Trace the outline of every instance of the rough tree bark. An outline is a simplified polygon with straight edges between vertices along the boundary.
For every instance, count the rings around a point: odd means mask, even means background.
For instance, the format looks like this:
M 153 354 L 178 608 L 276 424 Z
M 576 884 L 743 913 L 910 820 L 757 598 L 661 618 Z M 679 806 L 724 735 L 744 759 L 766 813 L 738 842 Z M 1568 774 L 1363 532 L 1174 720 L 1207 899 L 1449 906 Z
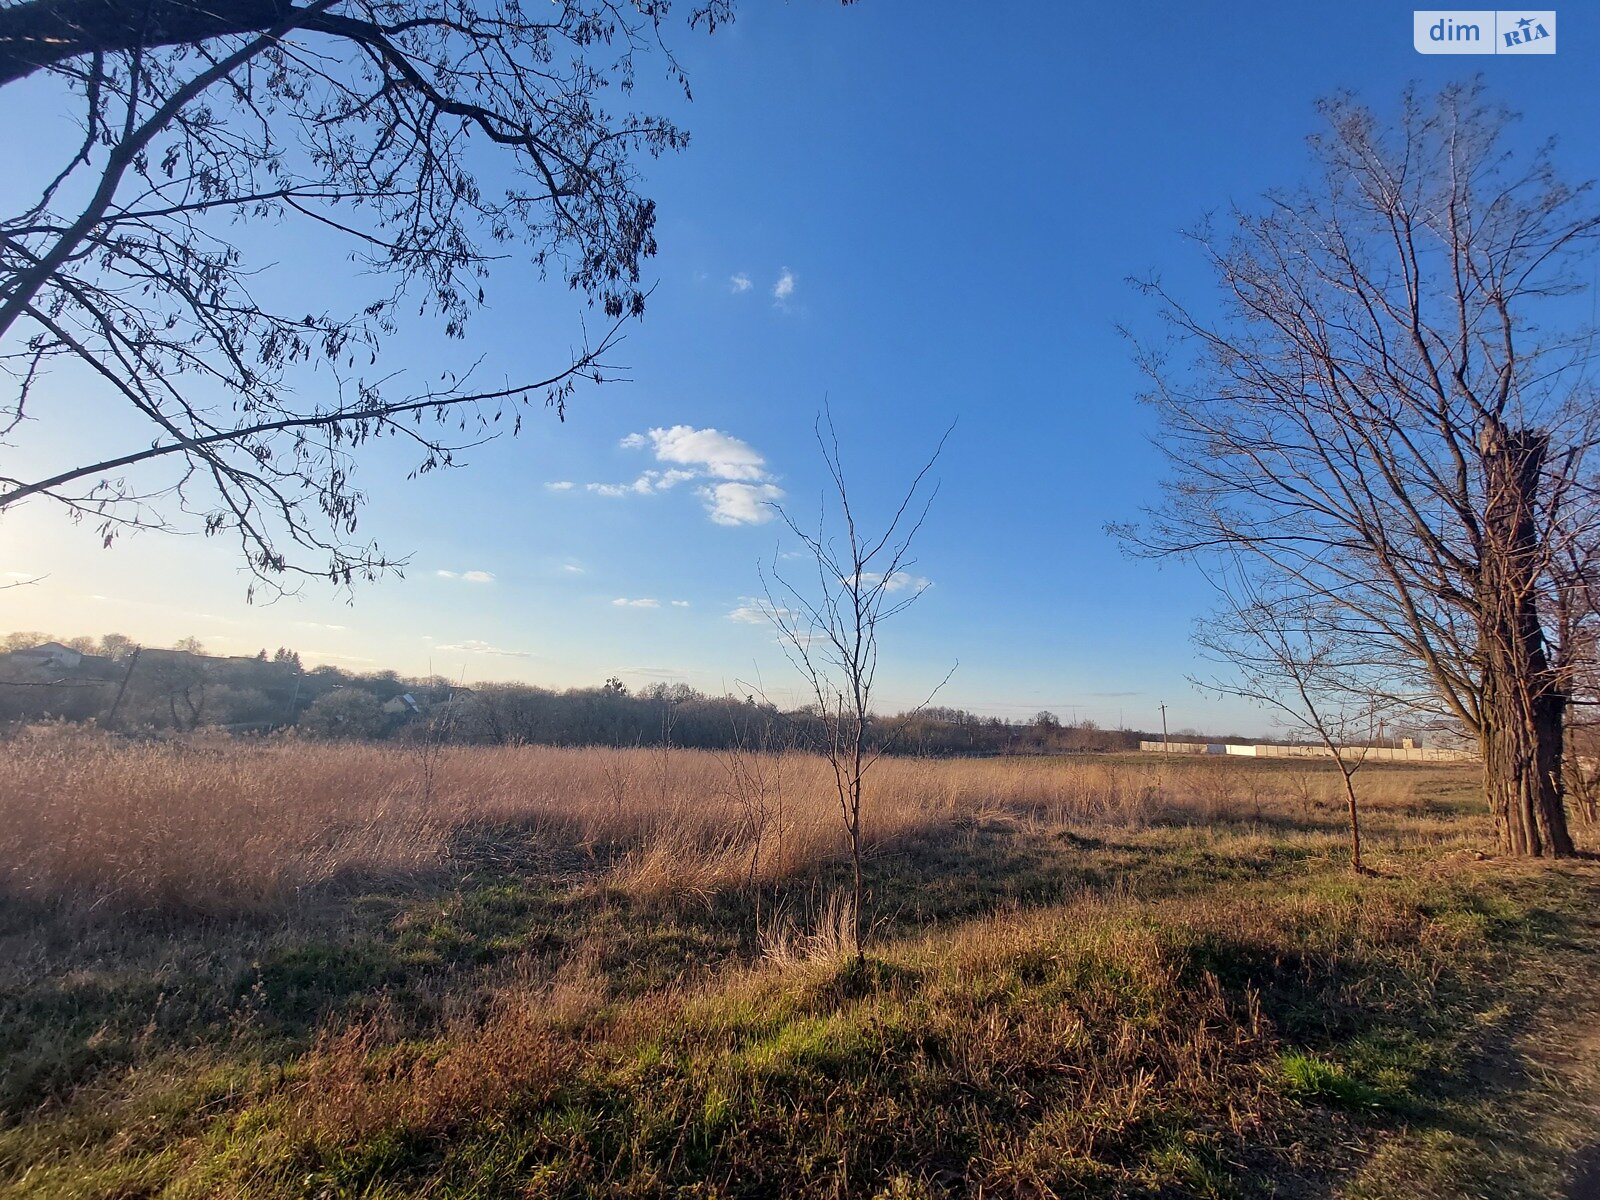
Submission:
M 1486 425 L 1480 436 L 1486 498 L 1483 545 L 1478 573 L 1478 648 L 1483 660 L 1483 709 L 1480 736 L 1486 790 L 1504 853 L 1529 856 L 1570 855 L 1574 850 L 1564 813 L 1562 771 L 1565 712 L 1568 699 L 1548 658 L 1539 606 L 1542 554 L 1535 514 L 1550 439 L 1540 431 L 1509 429 L 1497 422 Z

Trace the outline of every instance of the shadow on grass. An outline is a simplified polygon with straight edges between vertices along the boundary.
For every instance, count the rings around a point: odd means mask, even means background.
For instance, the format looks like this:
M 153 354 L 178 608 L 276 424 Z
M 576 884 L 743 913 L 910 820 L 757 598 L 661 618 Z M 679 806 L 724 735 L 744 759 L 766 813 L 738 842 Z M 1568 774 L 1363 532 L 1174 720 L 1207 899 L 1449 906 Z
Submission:
M 1504 908 L 1504 897 L 1458 896 L 1462 914 L 1482 921 L 1486 938 L 1500 953 L 1476 966 L 1445 963 L 1430 995 L 1399 1004 L 1382 998 L 1403 996 L 1404 981 L 1361 972 L 1360 982 L 1380 1003 L 1341 1004 L 1336 974 L 1315 990 L 1273 981 L 1306 976 L 1306 966 L 1290 956 L 1235 965 L 1238 977 L 1263 987 L 1262 1004 L 1290 1045 L 1278 1062 L 1284 1084 L 1307 1109 L 1306 1142 L 1317 1169 L 1299 1174 L 1289 1194 L 1322 1197 L 1358 1195 L 1365 1200 L 1397 1200 L 1464 1195 L 1511 1200 L 1533 1195 L 1566 1196 L 1568 1200 L 1600 1200 L 1600 1150 L 1592 1148 L 1565 1162 L 1560 1148 L 1584 1118 L 1572 1108 L 1562 1071 L 1552 1069 L 1545 1050 L 1572 1038 L 1572 1021 L 1600 1004 L 1600 926 L 1586 915 L 1600 899 L 1600 883 L 1555 871 L 1505 884 L 1522 911 Z
M 285 1063 L 306 1048 L 324 1023 L 349 1023 L 380 1009 L 402 1036 L 435 1034 L 448 1013 L 468 1011 L 508 980 L 536 983 L 580 957 L 612 997 L 625 998 L 702 977 L 760 954 L 751 896 L 731 894 L 663 901 L 638 901 L 604 884 L 617 849 L 559 847 L 533 827 L 509 825 L 462 830 L 442 867 L 400 875 L 348 874 L 308 890 L 285 914 L 201 918 L 172 914 L 106 925 L 53 968 L 0 989 L 0 1119 L 13 1119 L 99 1075 L 159 1056 L 206 1050 L 272 1063 Z M 992 913 L 1047 907 L 1087 894 L 1174 895 L 1301 872 L 1314 851 L 1298 846 L 1172 841 L 1163 832 L 1051 827 L 999 818 L 939 827 L 875 850 L 868 868 L 875 935 L 890 939 Z M 1256 991 L 1270 1020 L 1307 1060 L 1308 1105 L 1321 1087 L 1361 1121 L 1380 1109 L 1391 1120 L 1433 1069 L 1434 1033 L 1348 1004 L 1349 978 L 1288 953 L 1229 940 L 1193 947 L 1195 969 L 1210 971 L 1235 992 Z M 85 926 L 34 902 L 0 899 L 0 937 L 28 936 L 63 947 L 84 935 Z M 762 894 L 763 913 L 797 912 L 848 883 L 844 863 L 828 863 Z M 1548 936 L 1566 936 L 1555 920 Z
M 0 976 L 0 1121 L 16 1117 L 100 1073 L 172 1050 L 221 1045 L 270 1058 L 285 1058 L 308 1045 L 317 1028 L 331 1018 L 355 1018 L 379 1005 L 404 1025 L 423 1028 L 437 1019 L 444 993 L 515 960 L 537 977 L 541 958 L 554 969 L 576 943 L 602 929 L 626 941 L 632 927 L 605 905 L 590 909 L 575 886 L 607 866 L 603 857 L 548 848 L 535 828 L 499 826 L 465 830 L 439 867 L 402 873 L 349 871 L 305 889 L 275 911 L 198 912 L 181 908 L 120 914 L 76 912 L 31 898 L 0 895 L 0 945 L 15 947 L 39 968 Z
M 604 884 L 619 847 L 564 847 L 530 824 L 462 828 L 439 867 L 402 873 L 350 871 L 306 889 L 279 911 L 196 913 L 191 909 L 84 915 L 27 897 L 0 896 L 0 942 L 26 947 L 41 969 L 7 975 L 0 984 L 0 1119 L 14 1118 L 94 1077 L 167 1051 L 212 1046 L 281 1061 L 304 1049 L 324 1022 L 355 1020 L 381 1007 L 386 1018 L 421 1035 L 437 1026 L 446 999 L 489 989 L 510 970 L 535 983 L 582 954 L 613 996 L 635 997 L 761 954 L 752 896 L 736 893 L 662 901 L 637 900 Z M 1036 835 L 999 820 L 939 827 L 873 852 L 869 917 L 876 936 L 891 937 L 996 911 L 1050 905 L 1087 891 L 1126 888 L 1133 879 L 1153 888 L 1206 885 L 1241 867 L 1073 830 Z M 761 913 L 803 913 L 848 886 L 844 863 L 824 863 L 762 894 Z

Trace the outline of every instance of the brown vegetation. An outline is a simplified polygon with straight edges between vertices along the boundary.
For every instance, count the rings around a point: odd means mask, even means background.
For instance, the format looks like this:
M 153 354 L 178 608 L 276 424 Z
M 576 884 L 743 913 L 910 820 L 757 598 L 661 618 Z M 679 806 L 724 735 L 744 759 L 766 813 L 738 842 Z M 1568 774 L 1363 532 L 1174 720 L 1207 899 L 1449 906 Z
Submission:
M 48 725 L 14 740 L 0 760 L 0 879 L 7 894 L 78 908 L 220 913 L 281 906 L 312 886 L 438 869 L 475 833 L 514 825 L 552 847 L 577 848 L 608 861 L 614 883 L 639 893 L 710 893 L 750 880 L 773 883 L 845 850 L 832 772 L 820 756 L 611 749 L 411 747 L 201 738 L 185 742 L 133 743 Z M 871 770 L 863 819 L 865 842 L 881 847 L 912 834 L 994 813 L 1064 823 L 1147 824 L 1308 818 L 1339 801 L 1337 777 L 1320 765 L 1258 769 L 1225 762 L 1143 758 L 954 760 L 884 759 Z M 1363 790 L 1363 804 L 1408 820 L 1390 823 L 1390 837 L 1405 841 L 1462 837 L 1458 824 L 1427 820 L 1426 783 L 1453 773 L 1405 768 L 1374 777 Z
M 1528 1037 L 1547 1047 L 1600 996 L 1551 982 L 1591 978 L 1600 953 L 1590 917 L 1600 880 L 1585 863 L 1531 870 L 1480 858 L 1495 844 L 1471 768 L 1374 766 L 1361 774 L 1371 876 L 1343 869 L 1341 779 L 1327 762 L 1119 758 L 880 761 L 864 804 L 874 932 L 866 965 L 856 964 L 846 915 L 851 870 L 830 769 L 811 756 L 225 741 L 135 744 L 48 728 L 8 744 L 0 769 L 0 1191 L 25 1197 L 236 1196 L 953 1196 L 1332 1194 L 1448 1197 L 1464 1178 L 1483 1196 L 1554 1194 L 1600 1085 L 1587 1058 L 1532 1075 L 1515 1071 Z

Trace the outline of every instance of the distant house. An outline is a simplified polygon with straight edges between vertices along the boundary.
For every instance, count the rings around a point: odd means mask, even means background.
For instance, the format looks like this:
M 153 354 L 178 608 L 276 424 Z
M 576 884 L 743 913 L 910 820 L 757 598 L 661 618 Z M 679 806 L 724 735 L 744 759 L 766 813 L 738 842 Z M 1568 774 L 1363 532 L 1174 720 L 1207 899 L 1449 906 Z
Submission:
M 39 646 L 13 652 L 5 656 L 8 664 L 19 667 L 29 667 L 49 671 L 75 671 L 85 657 L 82 653 L 58 642 L 49 642 Z
M 419 702 L 412 693 L 404 693 L 391 699 L 382 705 L 382 709 L 386 714 L 395 715 L 422 715 L 425 711 L 425 706 Z
M 0 683 L 23 684 L 53 692 L 59 688 L 80 688 L 116 679 L 118 667 L 111 657 L 84 654 L 60 643 L 51 642 L 0 655 Z
M 386 715 L 407 717 L 424 716 L 434 709 L 442 707 L 447 708 L 453 700 L 472 695 L 472 689 L 462 686 L 450 686 L 434 689 L 432 697 L 420 697 L 411 692 L 403 693 L 392 698 L 381 706 Z

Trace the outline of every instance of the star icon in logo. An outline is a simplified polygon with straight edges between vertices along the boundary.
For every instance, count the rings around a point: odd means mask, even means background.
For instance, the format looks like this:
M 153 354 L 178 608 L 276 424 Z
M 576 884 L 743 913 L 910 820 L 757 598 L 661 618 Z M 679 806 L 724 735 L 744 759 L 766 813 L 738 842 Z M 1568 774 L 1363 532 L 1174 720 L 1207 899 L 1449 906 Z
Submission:
M 1526 32 L 1527 28 L 1534 23 L 1530 18 L 1524 17 L 1518 21 L 1518 25 Z

